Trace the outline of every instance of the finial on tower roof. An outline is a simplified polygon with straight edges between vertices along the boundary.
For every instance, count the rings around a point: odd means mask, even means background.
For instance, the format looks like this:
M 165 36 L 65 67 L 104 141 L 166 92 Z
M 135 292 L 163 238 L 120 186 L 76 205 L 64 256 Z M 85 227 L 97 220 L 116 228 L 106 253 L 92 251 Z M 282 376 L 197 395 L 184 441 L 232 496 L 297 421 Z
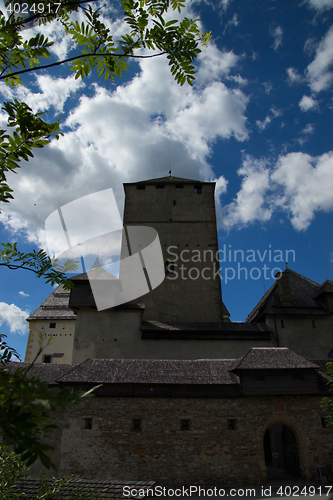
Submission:
M 169 177 L 171 177 L 171 170 L 169 170 L 169 171 L 168 174 L 169 172 Z

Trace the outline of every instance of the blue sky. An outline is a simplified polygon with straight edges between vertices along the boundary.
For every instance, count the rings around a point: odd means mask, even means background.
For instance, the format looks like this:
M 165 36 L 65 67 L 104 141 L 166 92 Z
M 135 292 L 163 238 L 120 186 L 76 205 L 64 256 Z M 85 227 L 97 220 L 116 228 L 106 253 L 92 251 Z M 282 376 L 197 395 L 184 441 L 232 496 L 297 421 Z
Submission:
M 241 252 L 221 264 L 223 298 L 233 321 L 243 321 L 271 284 L 273 268 L 285 268 L 285 255 L 288 250 L 288 267 L 319 283 L 332 278 L 333 254 L 332 218 L 333 202 L 333 149 L 332 144 L 333 72 L 333 0 L 249 0 L 241 2 L 236 0 L 206 1 L 187 2 L 183 16 L 200 17 L 203 31 L 212 31 L 212 41 L 197 59 L 197 77 L 194 87 L 179 86 L 173 81 L 164 57 L 133 62 L 126 76 L 114 83 L 98 79 L 94 74 L 83 81 L 75 80 L 67 66 L 25 77 L 25 87 L 12 92 L 1 82 L 0 91 L 3 99 L 22 98 L 36 111 L 45 111 L 48 119 L 61 117 L 64 137 L 36 153 L 34 158 L 8 179 L 14 190 L 15 200 L 3 207 L 1 241 L 18 241 L 23 250 L 45 246 L 44 222 L 52 211 L 73 200 L 112 186 L 121 212 L 123 205 L 123 183 L 168 175 L 169 165 L 174 176 L 216 181 L 219 244 L 221 249 L 244 251 L 245 262 L 240 262 Z M 27 271 L 10 271 L 1 267 L 0 309 L 1 332 L 8 334 L 10 343 L 24 356 L 28 330 L 25 319 L 53 290 Z M 55 43 L 52 49 L 54 58 L 68 57 L 72 48 L 59 26 L 55 24 L 42 29 Z M 116 2 L 109 2 L 102 12 L 117 37 L 123 33 L 125 27 L 114 8 Z M 5 115 L 0 115 L 1 127 L 6 125 Z M 28 38 L 35 29 L 24 32 Z

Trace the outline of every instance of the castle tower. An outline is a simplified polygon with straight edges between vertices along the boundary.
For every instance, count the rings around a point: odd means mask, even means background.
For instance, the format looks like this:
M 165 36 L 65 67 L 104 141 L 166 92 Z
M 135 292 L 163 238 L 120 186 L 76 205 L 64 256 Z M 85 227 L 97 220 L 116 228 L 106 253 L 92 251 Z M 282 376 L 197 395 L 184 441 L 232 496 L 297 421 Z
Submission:
M 218 245 L 214 196 L 215 182 L 202 182 L 170 176 L 144 181 L 124 184 L 125 195 L 124 226 L 149 226 L 157 230 L 161 243 L 165 265 L 166 277 L 163 283 L 139 300 L 145 304 L 144 320 L 166 322 L 221 322 L 229 319 L 229 314 L 222 301 L 221 282 L 219 274 Z

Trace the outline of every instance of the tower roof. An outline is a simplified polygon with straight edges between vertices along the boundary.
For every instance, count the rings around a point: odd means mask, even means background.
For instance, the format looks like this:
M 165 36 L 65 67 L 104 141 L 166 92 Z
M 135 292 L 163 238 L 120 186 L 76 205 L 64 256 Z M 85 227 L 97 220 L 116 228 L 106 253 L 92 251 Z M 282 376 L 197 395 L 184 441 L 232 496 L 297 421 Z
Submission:
M 47 298 L 27 319 L 27 321 L 38 320 L 75 320 L 76 317 L 72 310 L 68 307 L 69 302 L 70 292 L 69 290 L 65 290 L 61 284 L 54 290 L 52 292 Z

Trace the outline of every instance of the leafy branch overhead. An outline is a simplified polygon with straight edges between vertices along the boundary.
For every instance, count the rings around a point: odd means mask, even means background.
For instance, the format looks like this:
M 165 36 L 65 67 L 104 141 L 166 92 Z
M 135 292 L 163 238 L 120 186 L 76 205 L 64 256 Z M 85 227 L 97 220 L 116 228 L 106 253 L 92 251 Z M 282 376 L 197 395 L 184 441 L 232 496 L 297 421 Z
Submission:
M 177 82 L 182 85 L 186 82 L 192 86 L 195 72 L 193 62 L 200 51 L 199 45 L 208 43 L 211 34 L 204 34 L 200 31 L 196 20 L 186 18 L 181 21 L 173 20 L 166 22 L 163 17 L 170 7 L 180 12 L 186 3 L 178 0 L 142 0 L 138 2 L 131 0 L 123 0 L 121 5 L 129 31 L 116 41 L 110 30 L 101 20 L 101 12 L 99 8 L 93 8 L 94 1 L 76 2 L 63 1 L 55 4 L 53 10 L 48 0 L 38 1 L 38 6 L 45 4 L 45 12 L 34 14 L 26 19 L 13 15 L 11 2 L 7 0 L 6 7 L 10 14 L 8 21 L 2 14 L 0 28 L 0 80 L 4 79 L 8 85 L 14 86 L 22 83 L 20 74 L 70 62 L 76 78 L 88 76 L 93 68 L 97 69 L 98 76 L 105 75 L 105 80 L 120 77 L 128 65 L 128 59 L 152 57 L 166 54 L 172 72 Z M 73 57 L 45 65 L 39 61 L 50 58 L 49 49 L 53 43 L 41 34 L 24 41 L 20 31 L 33 20 L 42 24 L 56 20 L 64 26 L 66 34 L 72 38 L 77 54 Z M 71 13 L 80 10 L 86 20 L 81 23 L 72 20 Z M 27 0 L 30 9 L 37 4 L 32 0 Z M 156 51 L 152 55 L 141 49 Z
M 12 243 L 2 244 L 0 245 L 4 248 L 0 251 L 0 266 L 5 266 L 10 269 L 14 270 L 21 269 L 28 270 L 34 272 L 37 278 L 43 277 L 46 283 L 50 283 L 50 286 L 63 284 L 65 290 L 68 290 L 74 287 L 74 284 L 67 278 L 66 273 L 74 273 L 77 269 L 78 261 L 67 260 L 63 265 L 59 265 L 56 259 L 50 259 L 46 252 L 43 250 L 36 251 L 36 249 L 29 253 L 20 252 L 17 248 L 17 243 L 11 244 Z

